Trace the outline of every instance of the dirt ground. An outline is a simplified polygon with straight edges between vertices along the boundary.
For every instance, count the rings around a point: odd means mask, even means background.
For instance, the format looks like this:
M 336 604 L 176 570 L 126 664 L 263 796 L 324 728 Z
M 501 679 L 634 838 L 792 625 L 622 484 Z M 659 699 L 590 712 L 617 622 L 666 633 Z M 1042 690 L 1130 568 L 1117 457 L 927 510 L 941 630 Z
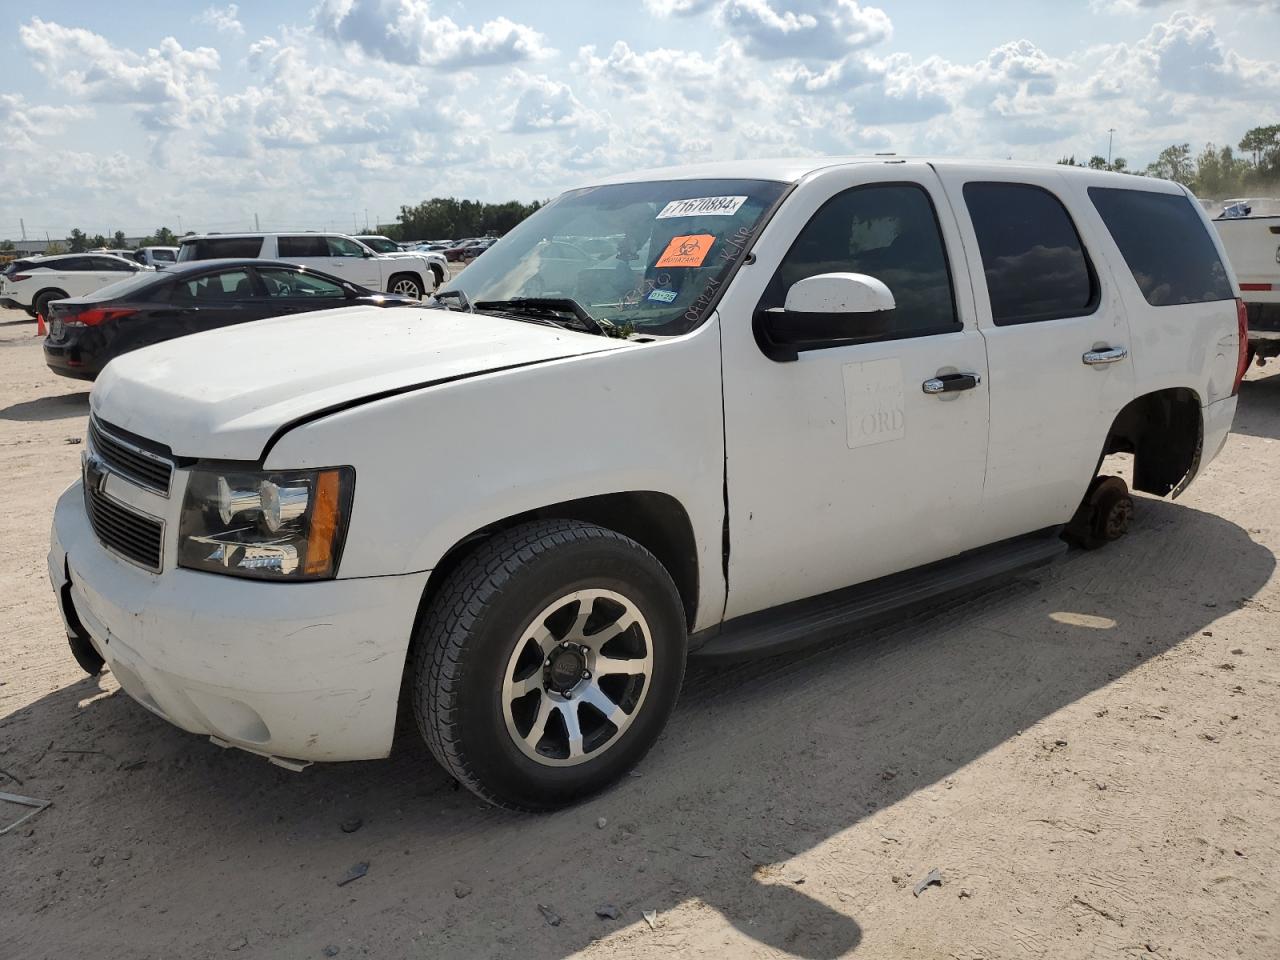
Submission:
M 313 767 L 298 775 L 175 729 L 133 703 L 109 676 L 88 680 L 70 657 L 46 577 L 47 530 L 56 495 L 76 477 L 88 387 L 47 373 L 32 325 L 19 313 L 0 311 L 0 787 L 54 804 L 0 842 L 0 956 L 20 958 L 267 957 L 861 957 L 888 958 L 1280 957 L 1280 483 L 1280 377 L 1252 370 L 1227 448 L 1177 503 L 1142 498 L 1128 538 L 905 624 L 807 654 L 728 669 L 693 668 L 667 734 L 634 775 L 595 801 L 560 814 L 530 818 L 487 809 L 449 781 L 408 727 L 387 761 Z M 943 882 L 913 896 L 913 886 L 936 867 Z M 336 881 L 361 861 L 368 875 L 342 887 Z

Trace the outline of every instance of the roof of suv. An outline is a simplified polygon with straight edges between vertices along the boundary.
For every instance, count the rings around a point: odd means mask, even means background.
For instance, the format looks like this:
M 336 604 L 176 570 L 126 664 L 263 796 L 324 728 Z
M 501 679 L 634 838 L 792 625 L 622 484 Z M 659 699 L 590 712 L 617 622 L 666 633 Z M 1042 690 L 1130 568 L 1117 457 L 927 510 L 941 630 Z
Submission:
M 1050 163 L 1007 160 L 975 160 L 921 156 L 878 155 L 758 159 L 719 161 L 646 169 L 602 178 L 583 185 L 589 186 L 646 181 L 698 179 L 739 179 L 796 182 L 823 169 L 870 164 L 927 163 L 936 167 L 958 166 L 986 168 L 996 175 L 1020 170 L 1044 172 L 1048 168 L 1067 176 L 1082 177 L 1097 183 L 1163 192 L 1184 192 L 1178 184 L 1158 179 Z

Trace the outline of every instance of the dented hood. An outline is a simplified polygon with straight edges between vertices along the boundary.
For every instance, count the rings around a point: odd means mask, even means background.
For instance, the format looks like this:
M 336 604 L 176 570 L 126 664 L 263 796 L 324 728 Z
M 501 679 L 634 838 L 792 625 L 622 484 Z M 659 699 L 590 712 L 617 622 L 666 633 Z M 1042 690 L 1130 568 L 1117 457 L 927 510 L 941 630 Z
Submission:
M 255 322 L 184 337 L 121 356 L 108 364 L 92 390 L 90 409 L 97 418 L 168 447 L 178 456 L 256 461 L 275 432 L 291 422 L 369 398 L 514 367 L 626 347 L 622 341 L 506 318 L 428 308 L 353 307 Z

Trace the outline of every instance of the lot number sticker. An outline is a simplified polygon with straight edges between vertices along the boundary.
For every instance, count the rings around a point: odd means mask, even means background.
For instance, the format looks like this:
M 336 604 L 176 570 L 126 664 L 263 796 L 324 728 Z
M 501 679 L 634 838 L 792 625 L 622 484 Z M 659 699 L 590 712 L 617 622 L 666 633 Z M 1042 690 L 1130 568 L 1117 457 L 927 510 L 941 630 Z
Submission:
M 696 216 L 730 216 L 736 213 L 746 200 L 747 196 L 718 196 L 671 201 L 657 214 L 656 219 L 663 219 Z
M 660 268 L 689 267 L 698 267 L 702 265 L 715 239 L 713 234 L 676 236 L 672 239 L 655 265 Z

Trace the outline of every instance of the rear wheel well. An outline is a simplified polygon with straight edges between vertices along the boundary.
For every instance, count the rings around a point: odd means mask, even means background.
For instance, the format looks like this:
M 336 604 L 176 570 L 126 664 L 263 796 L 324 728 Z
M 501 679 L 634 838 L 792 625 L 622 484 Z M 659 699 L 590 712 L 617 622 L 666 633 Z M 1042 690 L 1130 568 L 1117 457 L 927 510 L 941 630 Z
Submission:
M 632 491 L 589 497 L 545 506 L 494 522 L 467 536 L 450 548 L 432 570 L 421 602 L 418 617 L 422 616 L 441 585 L 477 546 L 499 532 L 529 521 L 547 519 L 571 519 L 594 524 L 624 535 L 648 549 L 668 571 L 680 595 L 688 627 L 692 629 L 697 611 L 699 580 L 696 542 L 687 512 L 674 497 L 651 491 Z
M 36 292 L 31 301 L 34 310 L 42 298 L 50 294 L 54 295 L 49 299 L 64 299 L 68 298 L 68 294 L 60 288 L 54 287 L 48 287 L 40 290 Z
M 1102 454 L 1128 453 L 1134 456 L 1133 489 L 1161 496 L 1171 493 L 1176 497 L 1191 479 L 1199 466 L 1203 436 L 1203 423 L 1200 400 L 1195 392 L 1186 388 L 1169 388 L 1137 397 L 1121 410 L 1110 428 Z

